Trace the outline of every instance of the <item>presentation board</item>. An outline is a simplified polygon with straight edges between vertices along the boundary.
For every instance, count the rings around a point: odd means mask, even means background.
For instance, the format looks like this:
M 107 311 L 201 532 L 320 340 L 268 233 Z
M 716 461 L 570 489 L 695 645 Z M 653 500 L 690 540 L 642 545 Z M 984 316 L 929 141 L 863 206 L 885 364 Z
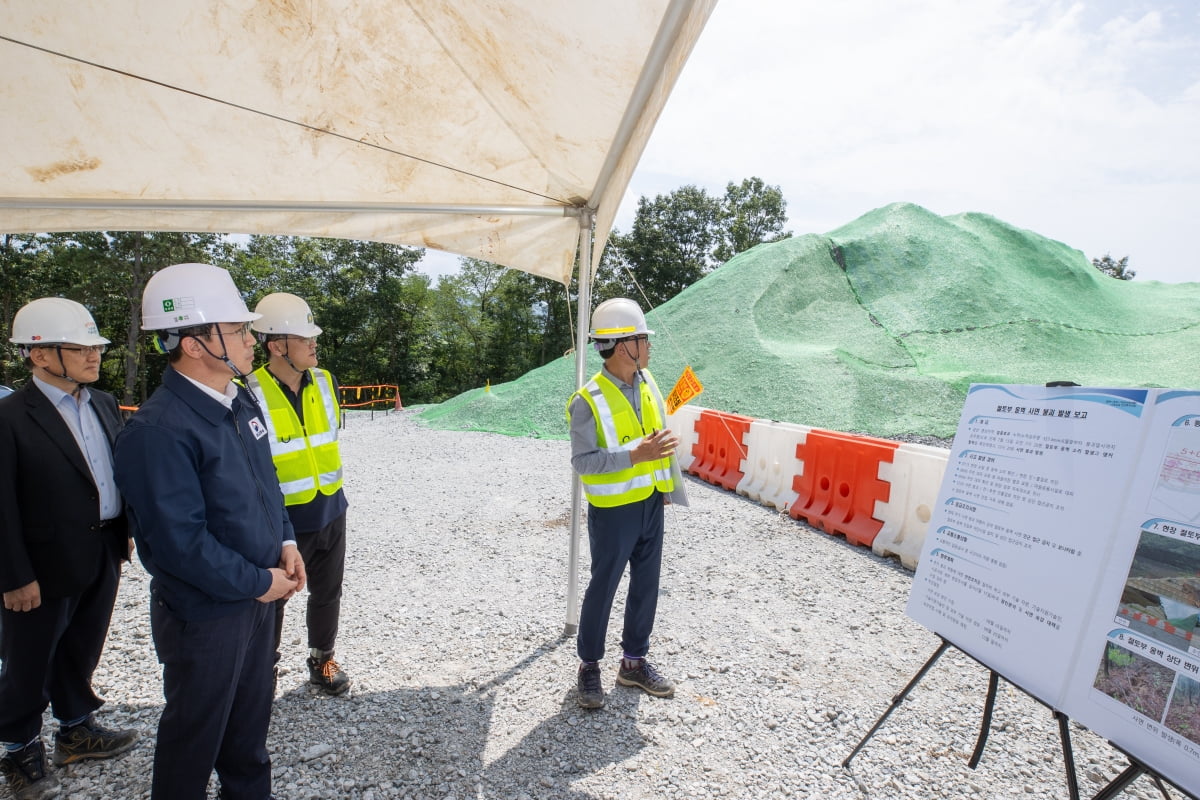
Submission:
M 1037 698 L 1109 740 L 1191 793 L 1200 791 L 1200 497 L 1200 391 L 991 385 L 979 384 L 969 390 L 908 603 L 908 615 Z

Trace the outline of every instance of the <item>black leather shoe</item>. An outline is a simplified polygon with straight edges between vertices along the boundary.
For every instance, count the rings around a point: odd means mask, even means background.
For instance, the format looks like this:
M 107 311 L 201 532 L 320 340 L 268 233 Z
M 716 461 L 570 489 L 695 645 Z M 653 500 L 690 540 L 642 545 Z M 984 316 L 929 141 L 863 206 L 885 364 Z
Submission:
M 310 683 L 318 686 L 323 693 L 333 696 L 338 696 L 349 690 L 351 683 L 349 676 L 343 671 L 338 663 L 334 660 L 332 651 L 327 651 L 319 658 L 310 656 L 307 661 L 310 677 Z

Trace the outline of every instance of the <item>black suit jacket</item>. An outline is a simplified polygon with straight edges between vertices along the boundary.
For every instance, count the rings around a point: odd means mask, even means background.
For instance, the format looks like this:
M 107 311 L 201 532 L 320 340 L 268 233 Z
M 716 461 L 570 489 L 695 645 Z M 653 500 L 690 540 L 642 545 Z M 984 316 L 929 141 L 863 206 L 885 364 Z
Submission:
M 78 593 L 95 579 L 105 559 L 127 557 L 127 528 L 123 512 L 115 525 L 99 526 L 99 494 L 85 459 L 70 430 L 44 393 L 30 379 L 22 389 L 0 399 L 0 591 L 11 591 L 37 580 L 44 597 L 67 597 Z M 123 424 L 115 398 L 106 393 L 89 388 L 92 403 L 111 446 Z

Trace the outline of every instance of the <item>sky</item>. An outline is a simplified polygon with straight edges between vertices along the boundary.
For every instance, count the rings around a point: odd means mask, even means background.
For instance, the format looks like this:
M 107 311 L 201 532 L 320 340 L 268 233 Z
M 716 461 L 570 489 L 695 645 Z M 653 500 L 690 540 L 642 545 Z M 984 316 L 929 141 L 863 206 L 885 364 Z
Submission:
M 916 203 L 940 215 L 977 211 L 1070 245 L 1088 257 L 1127 256 L 1138 281 L 1200 282 L 1200 4 L 1193 0 L 1083 0 L 1074 3 L 1051 0 L 840 0 L 834 3 L 803 0 L 719 0 L 661 115 L 617 215 L 616 228 L 629 230 L 639 198 L 668 193 L 685 185 L 698 185 L 719 198 L 728 184 L 754 175 L 781 189 L 787 205 L 792 234 L 827 233 L 875 208 L 900 201 Z M 456 257 L 430 254 L 426 265 L 434 274 L 450 269 Z

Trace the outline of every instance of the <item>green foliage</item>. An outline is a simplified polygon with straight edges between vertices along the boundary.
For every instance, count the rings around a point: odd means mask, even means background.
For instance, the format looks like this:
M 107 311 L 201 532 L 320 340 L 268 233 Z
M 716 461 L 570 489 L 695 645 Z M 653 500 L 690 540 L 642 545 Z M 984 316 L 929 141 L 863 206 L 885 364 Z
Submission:
M 628 234 L 612 233 L 599 269 L 595 294 L 598 301 L 618 296 L 637 298 L 647 307 L 658 307 L 732 257 L 761 243 L 788 238 L 791 234 L 782 230 L 786 220 L 786 205 L 779 187 L 766 185 L 761 178 L 751 177 L 738 184 L 728 183 L 723 199 L 712 198 L 704 189 L 689 185 L 651 200 L 643 196 L 640 200 L 632 228 Z
M 415 272 L 423 250 L 376 242 L 295 237 L 251 236 L 246 248 L 234 251 L 228 266 L 251 307 L 267 293 L 286 291 L 306 299 L 322 331 L 318 352 L 322 366 L 330 370 L 343 385 L 397 384 L 407 400 L 406 391 L 422 380 L 428 321 L 426 311 L 430 289 L 430 277 Z
M 140 333 L 140 300 L 145 281 L 156 270 L 169 264 L 187 261 L 218 261 L 226 251 L 225 238 L 217 234 L 117 232 L 79 232 L 42 235 L 5 236 L 0 258 L 0 307 L 3 337 L 6 342 L 13 315 L 24 304 L 36 298 L 58 296 L 76 300 L 89 308 L 102 334 L 112 341 L 97 385 L 127 403 L 145 395 L 147 389 L 156 384 L 166 359 L 151 353 L 147 338 Z M 15 352 L 9 351 L 3 365 L 4 382 L 10 384 L 25 379 L 28 373 Z
M 791 233 L 783 230 L 787 219 L 786 204 L 779 186 L 766 186 L 761 178 L 752 177 L 742 181 L 740 185 L 728 183 L 722 205 L 722 240 L 713 255 L 721 263 L 759 244 L 773 242 L 790 237 Z
M 1092 258 L 1092 264 L 1103 273 L 1111 277 L 1123 280 L 1131 280 L 1135 277 L 1136 272 L 1128 269 L 1129 256 L 1125 256 L 1118 260 L 1114 260 L 1107 252 L 1102 258 Z
M 1134 655 L 1128 651 L 1110 644 L 1106 649 L 1106 656 L 1110 664 L 1117 666 L 1127 666 L 1133 663 L 1135 659 Z
M 319 341 L 319 361 L 345 385 L 396 384 L 406 404 L 436 403 L 474 388 L 508 382 L 570 353 L 574 346 L 577 287 L 574 277 L 570 286 L 479 260 L 462 259 L 460 272 L 437 282 L 415 270 L 424 250 L 374 242 L 265 235 L 232 238 L 220 233 L 112 232 L 4 235 L 0 239 L 0 332 L 6 340 L 13 315 L 20 306 L 37 297 L 62 296 L 79 301 L 91 310 L 103 335 L 112 340 L 97 387 L 113 392 L 126 404 L 137 405 L 156 388 L 166 363 L 140 328 L 140 300 L 145 283 L 155 271 L 174 263 L 205 262 L 228 268 L 251 309 L 268 292 L 287 291 L 306 299 L 323 331 Z M 759 243 L 785 238 L 786 205 L 779 190 L 754 177 L 728 186 L 723 199 L 712 198 L 702 189 L 690 185 L 651 200 L 643 197 L 630 234 L 612 233 L 593 288 L 593 304 L 618 294 L 637 298 L 649 309 L 686 289 L 729 257 Z M 4 384 L 23 382 L 28 374 L 13 348 L 6 350 L 0 368 Z

